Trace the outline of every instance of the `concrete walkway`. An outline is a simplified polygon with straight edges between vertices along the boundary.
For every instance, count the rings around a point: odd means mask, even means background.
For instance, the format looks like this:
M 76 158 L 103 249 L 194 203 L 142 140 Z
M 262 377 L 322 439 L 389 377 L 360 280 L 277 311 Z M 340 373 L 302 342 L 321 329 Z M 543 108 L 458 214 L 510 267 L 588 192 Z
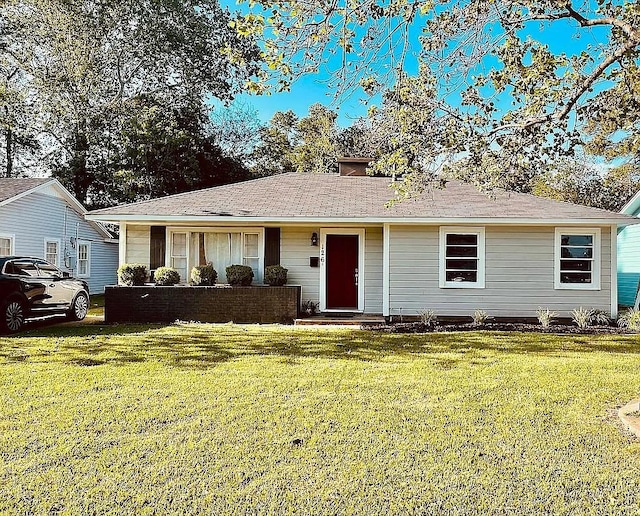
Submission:
M 618 415 L 624 426 L 631 432 L 639 438 L 640 438 L 640 399 L 636 399 L 628 403 L 619 409 Z

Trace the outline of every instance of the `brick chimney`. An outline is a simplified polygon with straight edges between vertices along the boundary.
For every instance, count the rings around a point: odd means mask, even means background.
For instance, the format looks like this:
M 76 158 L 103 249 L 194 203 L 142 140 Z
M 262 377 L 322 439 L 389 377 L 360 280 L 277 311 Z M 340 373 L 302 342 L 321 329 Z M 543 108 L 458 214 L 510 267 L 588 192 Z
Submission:
M 339 173 L 340 176 L 366 176 L 366 169 L 368 165 L 374 158 L 352 157 L 343 157 L 338 159 Z

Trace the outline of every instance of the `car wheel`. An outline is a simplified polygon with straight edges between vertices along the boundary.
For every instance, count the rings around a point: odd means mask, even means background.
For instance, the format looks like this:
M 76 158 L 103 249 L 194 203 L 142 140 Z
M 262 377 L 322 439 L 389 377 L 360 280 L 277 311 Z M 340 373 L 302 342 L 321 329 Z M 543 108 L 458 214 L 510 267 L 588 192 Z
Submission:
M 79 293 L 74 300 L 72 304 L 68 313 L 68 317 L 69 319 L 78 321 L 83 320 L 86 316 L 88 312 L 89 306 L 89 300 L 87 295 L 83 293 Z
M 12 333 L 20 331 L 24 325 L 25 321 L 25 309 L 23 303 L 18 299 L 11 299 L 4 303 L 2 311 L 2 318 L 1 325 L 2 329 L 10 333 Z

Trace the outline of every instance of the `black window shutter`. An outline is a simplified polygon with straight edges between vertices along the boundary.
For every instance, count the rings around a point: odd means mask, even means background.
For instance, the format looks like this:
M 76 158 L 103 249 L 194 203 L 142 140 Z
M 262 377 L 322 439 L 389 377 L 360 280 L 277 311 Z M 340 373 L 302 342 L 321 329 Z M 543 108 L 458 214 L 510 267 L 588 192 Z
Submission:
M 280 228 L 265 228 L 265 248 L 264 265 L 267 266 L 280 264 Z
M 154 270 L 165 265 L 166 235 L 166 226 L 151 226 L 150 231 L 150 269 Z

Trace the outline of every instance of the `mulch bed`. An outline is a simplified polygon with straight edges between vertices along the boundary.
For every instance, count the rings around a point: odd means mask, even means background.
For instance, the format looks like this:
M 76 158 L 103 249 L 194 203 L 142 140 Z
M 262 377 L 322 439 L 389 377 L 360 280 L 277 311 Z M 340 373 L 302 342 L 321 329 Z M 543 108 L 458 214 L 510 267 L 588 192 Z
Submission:
M 366 329 L 391 333 L 414 333 L 447 332 L 489 331 L 494 332 L 531 332 L 557 334 L 599 335 L 604 334 L 634 334 L 638 332 L 615 326 L 592 326 L 585 329 L 581 329 L 574 325 L 553 324 L 548 328 L 542 328 L 539 324 L 517 323 L 491 322 L 476 326 L 472 323 L 438 323 L 434 325 L 426 325 L 420 322 L 398 323 L 386 325 L 370 326 Z

